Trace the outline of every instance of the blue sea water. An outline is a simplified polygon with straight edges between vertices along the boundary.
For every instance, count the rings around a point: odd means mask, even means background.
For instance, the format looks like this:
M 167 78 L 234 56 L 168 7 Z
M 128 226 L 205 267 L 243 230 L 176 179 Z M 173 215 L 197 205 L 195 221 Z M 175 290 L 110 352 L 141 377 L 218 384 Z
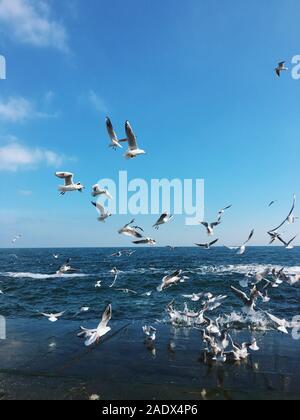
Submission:
M 299 341 L 272 331 L 266 331 L 259 336 L 261 351 L 255 354 L 255 359 L 240 366 L 206 366 L 201 359 L 202 344 L 199 331 L 185 328 L 176 329 L 167 323 L 166 305 L 174 299 L 178 308 L 182 308 L 185 300 L 182 295 L 203 292 L 226 295 L 228 299 L 215 312 L 214 316 L 241 311 L 241 304 L 230 290 L 231 285 L 238 287 L 246 273 L 263 271 L 267 267 L 285 268 L 286 272 L 293 274 L 300 273 L 300 248 L 290 251 L 274 247 L 249 247 L 245 255 L 239 256 L 227 249 L 217 247 L 209 251 L 192 248 L 137 248 L 132 256 L 110 257 L 117 249 L 18 249 L 0 250 L 0 314 L 7 319 L 7 340 L 0 342 L 0 398 L 29 398 L 70 399 L 85 398 L 97 392 L 101 398 L 112 399 L 145 398 L 199 399 L 204 398 L 300 398 Z M 294 316 L 300 315 L 300 286 L 283 285 L 270 291 L 271 303 L 258 305 L 276 316 L 291 321 Z M 112 303 L 113 311 L 111 336 L 87 355 L 82 341 L 75 336 L 81 325 L 92 328 L 96 327 L 106 303 Z M 189 279 L 161 293 L 155 291 L 165 274 L 182 268 Z M 158 331 L 156 355 L 151 354 L 144 348 L 142 328 L 145 323 L 155 325 Z M 57 270 L 69 257 L 77 273 L 66 275 L 56 275 Z M 66 310 L 62 318 L 55 324 L 49 323 L 39 312 L 55 313 Z M 110 271 L 115 267 L 121 271 L 114 288 L 109 288 L 115 278 Z M 249 338 L 249 332 L 246 328 L 236 333 L 241 340 Z M 170 338 L 177 344 L 174 355 L 167 351 Z M 197 310 L 201 303 L 188 302 L 189 308 Z M 125 294 L 120 289 L 132 289 L 136 294 Z M 80 312 L 81 307 L 90 307 L 88 312 Z M 224 381 L 220 381 L 220 369 L 224 376 Z M 100 281 L 102 286 L 96 289 L 95 284 Z M 59 254 L 59 259 L 54 259 L 53 254 Z M 100 369 L 102 380 L 97 374 Z M 151 291 L 151 296 L 144 295 Z

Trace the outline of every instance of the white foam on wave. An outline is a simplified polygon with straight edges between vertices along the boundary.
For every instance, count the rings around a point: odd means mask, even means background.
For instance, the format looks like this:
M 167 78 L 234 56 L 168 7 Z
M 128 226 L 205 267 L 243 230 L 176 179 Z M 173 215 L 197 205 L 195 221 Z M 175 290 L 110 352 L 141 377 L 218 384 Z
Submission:
M 268 268 L 272 269 L 281 270 L 283 266 L 281 265 L 246 264 L 242 265 L 241 263 L 237 265 L 231 265 L 209 266 L 203 266 L 198 268 L 194 270 L 194 272 L 198 274 L 208 274 L 210 273 L 218 275 L 227 274 L 246 274 L 250 272 L 257 273 L 262 272 Z M 285 267 L 285 274 L 300 274 L 300 266 L 295 266 L 291 267 Z M 193 270 L 189 270 L 192 272 Z
M 61 278 L 66 279 L 81 278 L 89 276 L 86 274 L 72 273 L 74 274 L 50 274 L 30 273 L 25 273 L 27 272 L 21 273 L 8 272 L 6 273 L 0 273 L 0 275 L 11 278 L 22 279 L 26 278 L 30 279 L 39 280 L 57 279 Z

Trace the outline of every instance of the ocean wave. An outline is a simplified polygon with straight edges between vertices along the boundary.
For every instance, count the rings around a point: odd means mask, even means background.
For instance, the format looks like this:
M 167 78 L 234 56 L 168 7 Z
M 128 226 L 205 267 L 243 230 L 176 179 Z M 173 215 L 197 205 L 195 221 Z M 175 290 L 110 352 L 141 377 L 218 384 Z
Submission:
M 88 277 L 90 275 L 77 273 L 69 274 L 42 274 L 38 273 L 22 272 L 18 273 L 12 272 L 8 272 L 6 273 L 0 273 L 1 276 L 18 279 L 25 279 L 25 278 L 37 280 L 59 279 L 61 278 L 65 279 L 69 279 L 78 278 Z
M 196 269 L 190 269 L 189 272 L 197 274 L 214 274 L 218 275 L 229 274 L 242 274 L 255 273 L 262 272 L 268 268 L 271 269 L 275 268 L 277 270 L 282 270 L 283 266 L 274 265 L 252 264 L 240 264 L 236 265 L 230 265 L 208 266 L 203 266 Z M 285 267 L 285 274 L 300 274 L 300 266 L 295 266 L 291 267 Z

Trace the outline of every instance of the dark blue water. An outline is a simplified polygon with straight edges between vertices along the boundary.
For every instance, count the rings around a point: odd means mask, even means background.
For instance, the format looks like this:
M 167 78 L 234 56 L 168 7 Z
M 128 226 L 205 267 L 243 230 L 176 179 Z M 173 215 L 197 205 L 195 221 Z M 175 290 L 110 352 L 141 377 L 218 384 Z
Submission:
M 132 257 L 110 258 L 115 249 L 28 249 L 0 250 L 0 314 L 7 318 L 7 340 L 0 340 L 0 399 L 87 399 L 93 393 L 104 399 L 300 399 L 300 367 L 299 363 L 300 341 L 271 329 L 254 332 L 261 350 L 242 363 L 219 365 L 207 365 L 202 358 L 203 346 L 199 331 L 189 328 L 175 328 L 168 323 L 165 307 L 172 299 L 180 309 L 185 300 L 181 295 L 205 291 L 229 296 L 223 306 L 217 309 L 211 316 L 241 311 L 241 304 L 229 289 L 231 285 L 239 286 L 239 281 L 249 272 L 263 271 L 266 267 L 286 268 L 287 273 L 300 273 L 299 248 L 289 251 L 282 248 L 249 248 L 244 256 L 238 256 L 233 252 L 224 248 L 216 248 L 208 251 L 191 248 L 179 248 L 172 251 L 166 248 L 138 248 Z M 300 314 L 300 287 L 284 284 L 277 289 L 270 289 L 271 302 L 260 306 L 277 316 L 291 321 L 293 317 Z M 112 303 L 113 315 L 111 323 L 112 331 L 97 347 L 87 350 L 77 335 L 80 325 L 95 328 L 107 303 Z M 156 289 L 164 275 L 177 269 L 183 269 L 190 279 L 159 294 Z M 158 330 L 155 355 L 145 348 L 142 327 L 144 323 L 155 325 Z M 59 276 L 54 273 L 71 256 L 71 265 L 79 271 L 75 274 Z M 67 311 L 58 322 L 52 325 L 41 313 Z M 237 341 L 249 340 L 250 334 L 246 327 L 232 332 Z M 109 287 L 115 278 L 109 271 L 115 267 L 122 271 L 114 288 Z M 127 288 L 136 291 L 135 295 L 123 293 L 116 288 Z M 189 307 L 196 310 L 202 304 L 189 302 Z M 168 346 L 171 339 L 175 344 L 175 350 L 170 352 Z M 89 306 L 89 312 L 78 313 L 83 306 Z M 101 281 L 101 288 L 94 288 L 97 281 Z M 59 254 L 59 260 L 54 259 L 53 254 Z M 151 296 L 143 296 L 152 290 Z
M 172 251 L 166 248 L 156 248 L 138 249 L 131 257 L 109 258 L 116 249 L 66 249 L 60 250 L 50 249 L 0 250 L 0 288 L 5 294 L 0 296 L 1 314 L 7 317 L 37 318 L 37 312 L 58 312 L 67 310 L 64 319 L 72 319 L 82 306 L 90 306 L 90 312 L 79 316 L 79 319 L 92 319 L 99 316 L 104 306 L 109 302 L 113 304 L 113 320 L 140 320 L 151 322 L 162 318 L 166 304 L 175 298 L 178 304 L 185 302 L 181 295 L 196 292 L 208 291 L 214 294 L 225 294 L 229 297 L 222 308 L 223 312 L 237 310 L 240 304 L 229 290 L 231 285 L 239 286 L 238 282 L 250 271 L 262 271 L 266 266 L 279 268 L 286 267 L 286 272 L 300 273 L 300 248 L 289 251 L 282 248 L 268 248 L 259 247 L 248 249 L 244 256 L 238 256 L 233 252 L 224 248 L 216 248 L 209 251 L 190 248 L 179 248 Z M 267 306 L 277 315 L 289 319 L 300 311 L 300 287 L 284 285 L 271 291 L 271 303 Z M 169 289 L 163 293 L 156 292 L 156 288 L 160 283 L 164 275 L 177 269 L 182 269 L 190 279 L 184 283 Z M 58 276 L 55 274 L 59 267 L 71 256 L 72 266 L 78 270 L 78 274 Z M 113 289 L 109 288 L 115 278 L 109 271 L 115 267 L 122 272 Z M 129 288 L 138 293 L 128 295 L 116 290 L 118 288 Z M 100 279 L 102 283 L 100 289 L 94 286 Z M 153 290 L 151 298 L 142 295 Z M 59 254 L 59 259 L 55 260 L 52 254 Z

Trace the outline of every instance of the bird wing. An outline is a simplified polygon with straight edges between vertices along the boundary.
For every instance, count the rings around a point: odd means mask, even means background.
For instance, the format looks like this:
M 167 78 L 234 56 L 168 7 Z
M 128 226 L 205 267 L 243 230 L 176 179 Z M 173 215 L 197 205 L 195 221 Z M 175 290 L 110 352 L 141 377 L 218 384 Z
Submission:
M 137 150 L 138 148 L 135 134 L 134 133 L 129 122 L 130 121 L 126 121 L 125 125 L 125 129 L 128 140 L 129 148 L 131 150 Z
M 142 239 L 144 240 L 134 241 L 132 242 L 135 244 L 147 244 L 148 242 L 148 240 L 146 239 Z
M 167 216 L 167 213 L 163 213 L 159 218 L 154 226 L 156 226 L 162 223 Z
M 209 246 L 212 246 L 217 243 L 219 239 L 217 239 L 215 240 L 210 243 L 209 242 Z
M 65 186 L 68 186 L 73 184 L 73 174 L 68 172 L 58 172 L 55 174 L 58 178 L 66 180 L 65 181 Z
M 282 320 L 271 314 L 267 312 L 266 311 L 266 315 L 274 322 L 279 325 L 282 325 Z
M 288 215 L 280 225 L 276 228 L 269 231 L 270 233 L 278 231 L 278 229 L 279 229 L 288 221 L 289 217 L 293 214 L 296 204 L 296 195 L 294 194 L 293 198 L 293 202 L 292 207 Z
M 287 244 L 288 247 L 297 237 L 297 235 L 291 239 Z
M 236 296 L 243 300 L 245 303 L 249 303 L 249 299 L 247 295 L 243 292 L 238 289 L 234 288 L 236 287 L 231 286 L 231 290 L 236 294 Z
M 98 211 L 101 215 L 101 216 L 105 215 L 105 210 L 102 204 L 101 203 L 91 202 L 93 206 L 95 206 Z
M 106 120 L 106 125 L 109 136 L 111 140 L 113 140 L 118 141 L 118 140 L 117 136 L 115 132 L 112 124 L 110 118 L 107 117 Z
M 252 238 L 254 234 L 254 229 L 253 229 L 250 234 L 248 238 L 243 244 L 243 246 L 247 245 L 250 241 Z
M 54 318 L 58 318 L 62 316 L 63 316 L 66 311 L 64 311 L 56 314 L 52 314 L 52 316 L 56 317 Z
M 103 311 L 102 319 L 100 323 L 98 328 L 105 328 L 110 320 L 111 320 L 112 314 L 112 306 L 110 303 L 106 308 L 104 312 Z

